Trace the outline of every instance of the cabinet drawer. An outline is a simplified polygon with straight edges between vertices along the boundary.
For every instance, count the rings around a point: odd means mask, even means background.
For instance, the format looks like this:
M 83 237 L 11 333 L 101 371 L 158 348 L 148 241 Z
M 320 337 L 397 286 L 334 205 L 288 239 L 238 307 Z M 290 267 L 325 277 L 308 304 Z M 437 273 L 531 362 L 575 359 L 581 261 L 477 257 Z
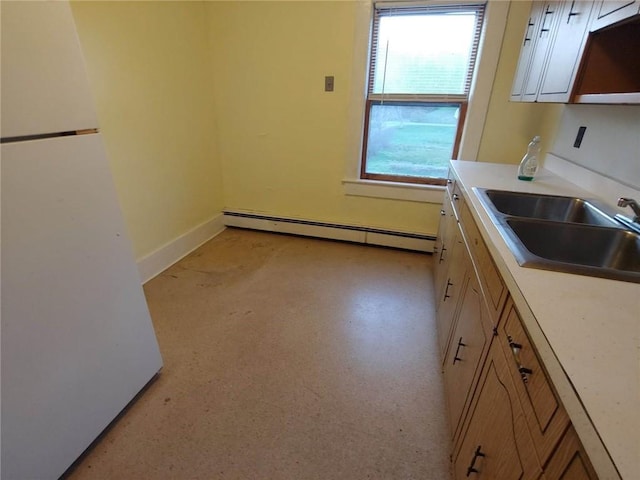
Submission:
M 451 200 L 456 219 L 460 219 L 460 214 L 462 206 L 465 204 L 464 198 L 461 192 L 461 189 L 458 183 L 454 181 L 450 190 Z
M 499 317 L 507 297 L 508 291 L 501 277 L 481 236 L 469 209 L 465 202 L 461 206 L 461 222 L 467 242 L 488 306 L 492 319 L 494 325 L 497 325 Z
M 510 360 L 510 369 L 518 394 L 540 461 L 544 464 L 551 454 L 569 423 L 569 419 L 566 412 L 556 396 L 547 378 L 544 370 L 523 327 L 518 313 L 512 301 L 508 300 L 499 329 L 499 341 Z
M 448 173 L 448 177 L 446 181 L 446 184 L 447 192 L 451 195 L 455 186 L 456 181 L 451 169 L 450 169 Z

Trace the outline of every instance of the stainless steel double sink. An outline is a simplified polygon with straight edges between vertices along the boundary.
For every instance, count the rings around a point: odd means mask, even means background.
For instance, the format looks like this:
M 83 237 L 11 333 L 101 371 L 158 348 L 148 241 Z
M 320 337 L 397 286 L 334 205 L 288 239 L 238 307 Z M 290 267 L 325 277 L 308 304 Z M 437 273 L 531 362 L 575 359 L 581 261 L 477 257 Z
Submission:
M 522 266 L 640 283 L 640 235 L 616 220 L 616 213 L 608 207 L 594 200 L 571 197 L 473 188 L 518 262 Z

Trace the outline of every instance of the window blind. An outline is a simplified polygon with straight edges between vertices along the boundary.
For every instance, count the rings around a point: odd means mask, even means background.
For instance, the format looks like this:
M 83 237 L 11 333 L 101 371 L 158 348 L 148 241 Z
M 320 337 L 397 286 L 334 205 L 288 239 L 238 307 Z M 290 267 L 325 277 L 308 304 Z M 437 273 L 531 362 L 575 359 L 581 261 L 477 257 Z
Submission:
M 481 3 L 433 5 L 409 3 L 375 3 L 371 43 L 371 57 L 368 82 L 368 92 L 370 99 L 380 95 L 421 95 L 462 96 L 467 99 L 470 90 L 482 29 L 485 5 Z M 381 45 L 381 22 L 384 17 L 397 17 L 400 16 L 432 16 L 434 20 L 437 15 L 440 22 L 448 17 L 458 17 L 463 16 L 474 19 L 468 47 L 468 58 L 464 65 L 451 63 L 454 55 L 447 56 L 441 53 L 440 58 L 425 59 L 413 57 L 405 52 L 398 53 L 393 51 L 388 40 Z M 390 81 L 391 71 L 397 63 L 402 71 L 402 85 Z M 426 69 L 422 64 L 429 62 L 433 62 Z M 446 44 L 446 38 L 442 37 L 441 42 Z M 453 39 L 449 43 L 456 43 Z

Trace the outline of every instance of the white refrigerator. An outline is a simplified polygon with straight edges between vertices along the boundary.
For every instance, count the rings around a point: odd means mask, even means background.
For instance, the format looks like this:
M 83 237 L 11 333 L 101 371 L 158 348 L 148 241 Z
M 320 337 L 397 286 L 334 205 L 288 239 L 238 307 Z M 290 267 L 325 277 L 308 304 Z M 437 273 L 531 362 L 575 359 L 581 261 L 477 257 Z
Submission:
M 1 414 L 0 421 L 1 479 L 9 480 L 58 478 L 162 368 L 162 361 L 110 172 L 98 125 L 71 9 L 67 2 L 18 2 L 0 1 L 1 39 L 1 126 L 0 187 L 1 217 L 0 326 Z

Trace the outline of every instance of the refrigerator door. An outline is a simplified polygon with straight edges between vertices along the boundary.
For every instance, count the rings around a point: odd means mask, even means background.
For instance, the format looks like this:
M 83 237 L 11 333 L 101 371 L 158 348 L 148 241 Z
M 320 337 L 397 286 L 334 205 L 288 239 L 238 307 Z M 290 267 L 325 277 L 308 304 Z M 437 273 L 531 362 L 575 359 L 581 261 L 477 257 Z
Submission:
M 5 144 L 1 145 L 2 167 L 1 171 L 2 261 L 1 413 L 2 479 L 58 478 L 162 367 L 161 357 L 120 211 L 100 135 L 93 134 Z
M 56 2 L 1 1 L 0 5 L 1 35 L 0 51 L 1 71 L 1 126 L 0 136 L 4 138 L 97 128 L 98 124 L 80 45 L 70 7 L 67 2 Z

